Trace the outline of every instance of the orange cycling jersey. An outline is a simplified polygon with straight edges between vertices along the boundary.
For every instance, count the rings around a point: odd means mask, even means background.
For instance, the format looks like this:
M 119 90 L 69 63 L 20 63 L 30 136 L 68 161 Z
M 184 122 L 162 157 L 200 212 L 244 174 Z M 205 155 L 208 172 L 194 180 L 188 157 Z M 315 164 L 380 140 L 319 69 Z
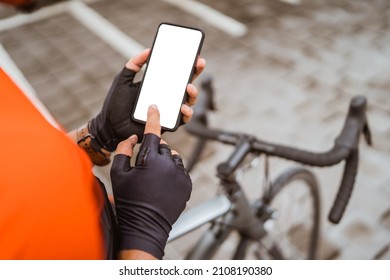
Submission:
M 19 5 L 29 3 L 33 1 L 31 0 L 1 0 L 0 2 L 2 2 L 13 5 Z
M 103 204 L 102 194 L 91 171 L 91 163 L 87 155 L 61 131 L 49 124 L 46 120 L 0 67 L 0 147 L 1 151 L 0 162 L 0 259 L 99 259 L 105 257 L 103 235 L 100 222 L 100 216 Z

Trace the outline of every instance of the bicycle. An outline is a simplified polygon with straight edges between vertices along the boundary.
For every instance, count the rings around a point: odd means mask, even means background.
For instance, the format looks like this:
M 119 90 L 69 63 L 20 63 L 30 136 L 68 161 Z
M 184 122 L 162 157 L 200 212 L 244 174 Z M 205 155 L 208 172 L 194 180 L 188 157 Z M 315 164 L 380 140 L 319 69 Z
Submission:
M 239 237 L 232 259 L 254 258 L 259 259 L 315 259 L 320 235 L 320 202 L 319 186 L 315 174 L 305 167 L 292 167 L 281 174 L 273 181 L 269 180 L 268 157 L 272 156 L 290 160 L 306 165 L 323 167 L 334 165 L 344 160 L 345 166 L 339 190 L 328 217 L 332 223 L 339 223 L 349 201 L 357 172 L 360 134 L 364 134 L 367 144 L 372 145 L 370 132 L 366 116 L 367 99 L 361 95 L 352 98 L 344 126 L 330 151 L 318 153 L 266 142 L 251 135 L 220 130 L 209 127 L 207 113 L 215 109 L 213 98 L 214 91 L 211 76 L 201 82 L 202 92 L 194 109 L 194 116 L 186 128 L 189 133 L 198 137 L 198 142 L 187 164 L 187 169 L 191 172 L 208 141 L 212 140 L 235 147 L 228 159 L 217 166 L 217 173 L 222 191 L 213 198 L 184 212 L 173 226 L 169 242 L 189 233 L 206 224 L 210 225 L 184 259 L 211 259 L 232 232 L 237 232 Z M 261 156 L 265 154 L 263 192 L 260 198 L 250 202 L 236 175 Z M 292 206 L 299 206 L 299 210 L 293 213 Z M 285 212 L 279 210 L 283 206 L 288 208 Z M 293 201 L 295 197 L 300 200 Z

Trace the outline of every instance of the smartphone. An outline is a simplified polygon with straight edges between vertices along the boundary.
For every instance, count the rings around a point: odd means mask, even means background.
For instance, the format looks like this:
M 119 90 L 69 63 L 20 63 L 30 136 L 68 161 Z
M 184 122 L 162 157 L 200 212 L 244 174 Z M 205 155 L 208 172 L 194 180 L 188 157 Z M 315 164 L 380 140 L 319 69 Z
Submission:
M 146 123 L 148 107 L 153 104 L 158 106 L 160 113 L 160 124 L 164 130 L 173 131 L 179 127 L 182 116 L 180 110 L 187 97 L 186 92 L 187 85 L 191 80 L 194 74 L 196 61 L 200 53 L 204 38 L 204 33 L 199 29 L 166 23 L 161 23 L 158 28 L 147 63 L 143 79 L 141 83 L 135 107 L 132 113 L 133 120 L 143 123 Z

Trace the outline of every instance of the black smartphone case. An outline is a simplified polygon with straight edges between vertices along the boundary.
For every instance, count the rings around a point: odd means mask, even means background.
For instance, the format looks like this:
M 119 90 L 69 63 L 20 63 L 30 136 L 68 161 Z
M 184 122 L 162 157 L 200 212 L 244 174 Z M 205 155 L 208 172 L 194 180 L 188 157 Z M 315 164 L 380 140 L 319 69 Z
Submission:
M 163 22 L 159 24 L 156 34 L 153 40 L 153 42 L 150 53 L 148 59 L 146 63 L 147 64 L 144 75 L 145 76 L 147 72 L 150 57 L 151 57 L 153 50 L 160 26 L 164 24 L 180 27 L 185 28 L 196 30 L 201 32 L 202 36 L 198 49 L 197 54 L 194 60 L 193 64 L 193 68 L 189 77 L 187 84 L 191 82 L 196 70 L 196 63 L 197 59 L 200 54 L 203 44 L 205 36 L 204 32 L 201 29 L 187 26 L 170 23 L 164 22 Z M 177 119 L 176 124 L 173 129 L 165 127 L 162 126 L 162 131 L 170 131 L 172 132 L 177 130 L 182 123 L 182 116 L 183 118 L 181 111 L 179 110 L 178 118 Z M 143 81 L 141 81 L 140 84 L 136 101 L 131 114 L 132 120 L 141 123 L 145 124 L 146 122 L 135 118 L 134 115 L 135 110 L 137 105 L 142 86 Z M 185 88 L 185 92 L 183 96 L 182 104 L 186 103 L 188 96 Z

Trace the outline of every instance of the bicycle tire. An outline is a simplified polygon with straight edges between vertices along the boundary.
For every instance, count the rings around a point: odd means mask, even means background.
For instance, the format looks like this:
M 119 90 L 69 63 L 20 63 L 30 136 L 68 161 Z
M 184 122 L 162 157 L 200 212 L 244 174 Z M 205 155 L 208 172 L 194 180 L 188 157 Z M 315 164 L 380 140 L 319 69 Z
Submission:
M 316 259 L 320 230 L 320 200 L 319 187 L 315 175 L 307 169 L 300 167 L 295 167 L 285 171 L 274 180 L 268 193 L 264 195 L 262 202 L 278 212 L 279 216 L 277 219 L 271 219 L 274 223 L 271 230 L 267 230 L 267 235 L 260 240 L 256 240 L 257 248 L 254 254 L 255 258 L 268 259 Z M 244 248 L 247 242 L 243 237 L 237 249 L 236 255 L 240 258 L 240 246 Z M 245 255 L 249 254 L 247 248 L 245 250 Z M 293 198 L 298 198 L 298 201 L 294 201 Z M 281 210 L 283 206 L 285 211 Z M 303 208 L 307 205 L 307 209 Z

